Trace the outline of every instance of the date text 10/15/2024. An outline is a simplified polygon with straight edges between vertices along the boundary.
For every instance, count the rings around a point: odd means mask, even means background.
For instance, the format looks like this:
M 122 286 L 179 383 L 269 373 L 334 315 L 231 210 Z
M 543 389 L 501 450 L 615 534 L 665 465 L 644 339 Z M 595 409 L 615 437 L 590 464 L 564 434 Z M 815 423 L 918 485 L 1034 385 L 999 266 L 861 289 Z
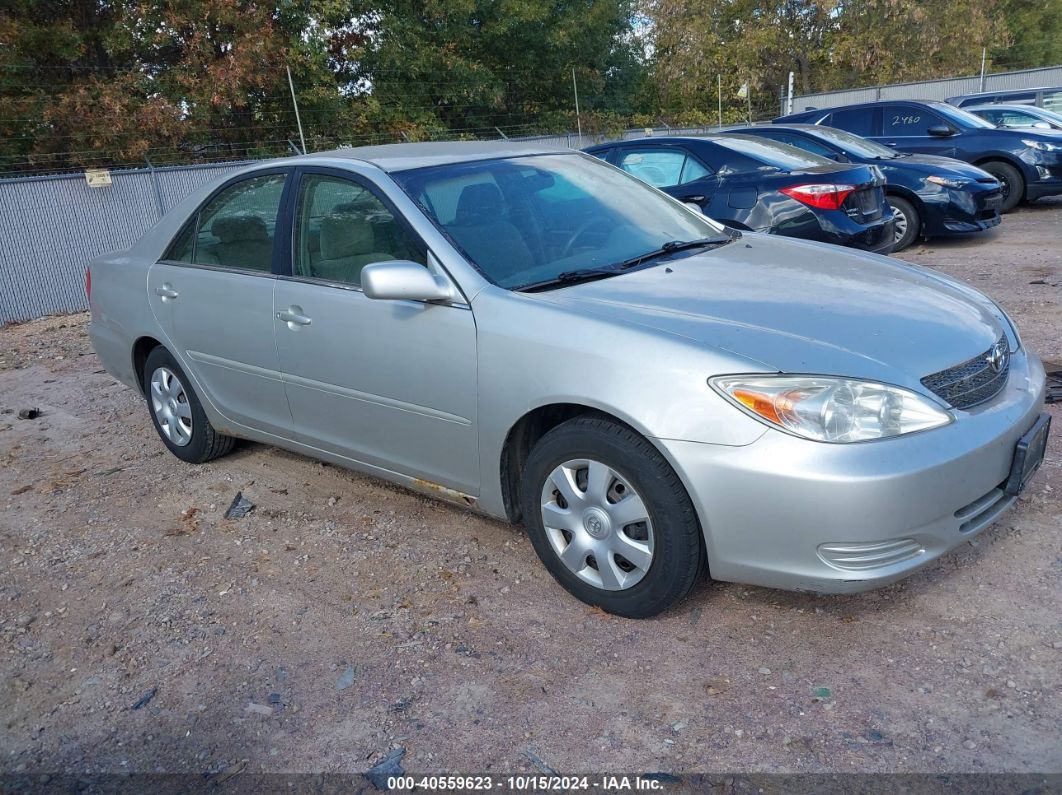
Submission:
M 599 777 L 579 776 L 525 775 L 509 776 L 396 776 L 387 778 L 387 788 L 398 791 L 425 790 L 451 791 L 490 790 L 501 790 L 517 792 L 566 792 L 574 790 L 595 790 L 605 792 L 636 791 L 658 791 L 664 788 L 664 777 L 650 776 L 617 776 L 608 775 Z

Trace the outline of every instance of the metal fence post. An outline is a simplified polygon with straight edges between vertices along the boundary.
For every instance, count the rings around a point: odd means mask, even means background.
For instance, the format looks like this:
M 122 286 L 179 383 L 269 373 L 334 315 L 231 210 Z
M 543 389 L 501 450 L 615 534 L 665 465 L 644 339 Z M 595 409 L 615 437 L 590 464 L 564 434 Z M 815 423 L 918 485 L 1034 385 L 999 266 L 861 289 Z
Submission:
M 152 163 L 146 154 L 144 158 L 149 170 L 149 173 L 151 177 L 158 215 L 158 218 L 161 219 L 165 212 L 161 189 L 156 171 Z

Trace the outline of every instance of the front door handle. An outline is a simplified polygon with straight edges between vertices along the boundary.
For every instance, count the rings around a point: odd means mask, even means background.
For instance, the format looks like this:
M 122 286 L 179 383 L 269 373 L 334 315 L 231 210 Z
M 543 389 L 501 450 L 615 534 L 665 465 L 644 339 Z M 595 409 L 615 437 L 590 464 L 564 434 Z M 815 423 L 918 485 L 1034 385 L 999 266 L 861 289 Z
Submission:
M 699 204 L 704 202 L 706 197 L 703 195 L 688 195 L 680 197 L 680 201 L 697 203 Z
M 309 326 L 312 322 L 311 318 L 303 314 L 301 307 L 295 306 L 291 306 L 288 310 L 277 312 L 276 315 L 277 319 L 288 324 L 288 327 L 294 330 L 300 327 Z
M 887 146 L 894 147 L 898 146 L 898 142 L 895 141 L 889 142 L 888 141 L 883 143 Z
M 176 290 L 174 290 L 170 284 L 164 283 L 162 286 L 155 288 L 155 294 L 163 299 L 163 301 L 171 301 L 176 299 L 179 294 Z

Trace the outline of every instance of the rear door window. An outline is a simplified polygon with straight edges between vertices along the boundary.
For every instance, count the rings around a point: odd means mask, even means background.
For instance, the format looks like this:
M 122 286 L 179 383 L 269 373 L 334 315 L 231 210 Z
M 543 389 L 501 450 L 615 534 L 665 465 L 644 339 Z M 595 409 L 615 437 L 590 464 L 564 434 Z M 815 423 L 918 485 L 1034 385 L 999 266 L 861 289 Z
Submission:
M 282 174 L 270 174 L 239 181 L 225 188 L 198 211 L 177 236 L 164 256 L 166 260 L 270 273 L 272 266 L 277 219 L 286 176 Z

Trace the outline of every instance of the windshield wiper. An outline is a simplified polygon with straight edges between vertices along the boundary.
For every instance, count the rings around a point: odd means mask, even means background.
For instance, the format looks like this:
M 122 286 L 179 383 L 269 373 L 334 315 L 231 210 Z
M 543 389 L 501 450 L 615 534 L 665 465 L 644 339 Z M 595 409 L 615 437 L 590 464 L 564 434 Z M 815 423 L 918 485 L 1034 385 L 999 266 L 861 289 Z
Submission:
M 549 279 L 520 286 L 512 289 L 523 292 L 532 292 L 558 286 L 567 286 L 579 283 L 591 281 L 616 275 L 620 272 L 618 268 L 610 267 L 608 268 L 589 268 L 563 272 Z
M 735 231 L 722 236 L 686 241 L 668 241 L 659 248 L 606 267 L 580 269 L 562 272 L 549 279 L 520 286 L 512 289 L 523 292 L 532 292 L 559 286 L 566 286 L 610 277 L 655 258 L 690 249 L 722 245 L 740 237 L 740 232 Z
M 650 260 L 685 250 L 726 244 L 740 237 L 740 233 L 734 232 L 723 236 L 686 241 L 670 241 L 665 243 L 659 248 L 620 262 L 613 266 L 619 270 L 625 270 L 636 266 Z

